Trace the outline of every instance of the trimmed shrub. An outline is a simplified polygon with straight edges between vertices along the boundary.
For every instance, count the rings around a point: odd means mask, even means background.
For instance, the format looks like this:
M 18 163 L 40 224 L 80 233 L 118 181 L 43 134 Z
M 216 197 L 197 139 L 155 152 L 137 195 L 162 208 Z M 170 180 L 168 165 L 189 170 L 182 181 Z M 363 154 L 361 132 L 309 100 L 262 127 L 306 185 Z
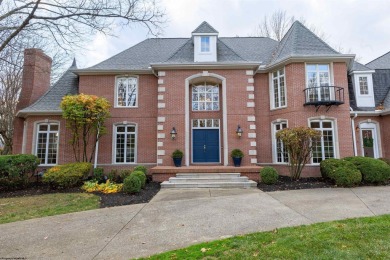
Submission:
M 123 191 L 127 193 L 136 193 L 140 192 L 142 184 L 141 185 L 141 181 L 138 176 L 132 175 L 130 175 L 124 179 L 123 186 Z
M 144 188 L 146 183 L 146 176 L 144 172 L 140 171 L 135 171 L 131 173 L 130 176 L 134 176 L 133 175 L 140 179 L 141 183 L 141 187 Z
M 358 185 L 362 180 L 362 175 L 357 167 L 352 163 L 346 160 L 341 159 L 327 159 L 320 162 L 320 168 L 322 177 L 331 179 L 334 183 L 338 186 L 350 187 Z
M 38 158 L 34 155 L 26 154 L 21 154 L 17 155 L 8 155 L 0 156 L 0 189 L 13 189 L 22 187 L 28 184 L 29 180 L 29 175 L 33 175 L 38 166 L 40 162 Z
M 390 178 L 390 166 L 385 162 L 384 161 L 368 157 L 364 157 L 359 156 L 355 157 L 349 157 L 343 158 L 346 160 L 354 164 L 360 171 L 362 175 L 363 181 L 367 182 L 368 183 L 376 183 L 374 184 L 382 183 L 386 181 Z
M 90 172 L 92 168 L 92 163 L 78 162 L 80 163 L 72 163 L 61 165 L 55 166 L 49 169 L 43 176 L 43 182 L 51 185 L 55 187 L 63 188 L 67 188 L 74 187 L 80 185 L 82 181 Z
M 131 176 L 129 175 L 133 172 L 129 169 L 124 169 L 120 171 L 119 174 L 119 181 L 122 182 L 123 182 L 126 177 Z
M 390 159 L 386 158 L 378 158 L 378 159 L 383 161 L 389 165 L 390 165 Z
M 104 180 L 104 169 L 102 168 L 98 168 L 100 167 L 96 168 L 93 171 L 93 178 L 99 182 L 105 181 Z
M 147 174 L 147 168 L 146 167 L 142 165 L 140 165 L 136 166 L 133 170 L 134 171 L 142 171 L 146 176 Z
M 277 171 L 275 168 L 271 167 L 264 167 L 264 168 L 260 170 L 260 173 L 261 181 L 266 184 L 269 185 L 275 184 L 277 181 L 279 176 Z

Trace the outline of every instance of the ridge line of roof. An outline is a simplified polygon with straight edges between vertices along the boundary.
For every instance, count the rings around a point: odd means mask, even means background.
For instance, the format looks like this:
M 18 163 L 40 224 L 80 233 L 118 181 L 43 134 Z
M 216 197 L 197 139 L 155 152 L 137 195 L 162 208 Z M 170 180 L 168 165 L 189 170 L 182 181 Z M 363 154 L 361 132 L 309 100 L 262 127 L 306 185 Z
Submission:
M 191 40 L 191 38 L 187 38 L 189 39 L 183 43 L 176 51 L 172 53 L 172 55 L 168 57 L 169 58 L 165 60 L 165 62 L 169 60 L 177 53 L 182 49 L 183 49 L 186 44 Z
M 367 63 L 364 65 L 368 65 L 368 64 L 373 62 L 379 59 L 380 58 L 381 58 L 386 55 L 390 53 L 390 51 L 388 52 L 386 52 L 386 53 L 382 55 Z
M 245 61 L 249 61 L 248 60 L 244 58 L 235 51 L 233 49 L 220 39 L 217 40 L 220 41 L 222 43 L 230 50 L 239 57 L 243 60 Z

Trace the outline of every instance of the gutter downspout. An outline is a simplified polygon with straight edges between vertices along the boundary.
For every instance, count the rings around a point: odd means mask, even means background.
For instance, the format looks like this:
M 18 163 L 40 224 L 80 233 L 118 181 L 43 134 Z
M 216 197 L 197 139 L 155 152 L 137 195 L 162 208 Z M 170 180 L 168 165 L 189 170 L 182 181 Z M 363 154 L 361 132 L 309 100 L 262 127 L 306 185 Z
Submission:
M 96 136 L 97 138 L 95 150 L 94 163 L 94 169 L 98 168 L 97 167 L 98 154 L 99 144 L 99 138 L 100 130 L 100 126 L 99 124 L 97 134 Z
M 358 116 L 357 113 L 354 113 L 354 117 L 351 118 L 351 124 L 352 132 L 353 144 L 354 152 L 354 156 L 357 156 L 357 149 L 356 138 L 355 127 L 355 123 L 354 121 L 357 116 Z M 352 110 L 354 109 L 350 108 L 351 111 L 354 111 Z

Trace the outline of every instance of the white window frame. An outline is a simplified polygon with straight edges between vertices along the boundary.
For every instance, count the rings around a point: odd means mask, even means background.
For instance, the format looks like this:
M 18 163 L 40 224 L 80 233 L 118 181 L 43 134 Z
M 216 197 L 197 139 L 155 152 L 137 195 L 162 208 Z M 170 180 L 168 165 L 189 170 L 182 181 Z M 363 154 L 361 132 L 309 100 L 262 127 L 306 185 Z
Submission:
M 287 91 L 286 84 L 285 67 L 281 68 L 283 69 L 279 69 L 270 73 L 270 99 L 271 109 L 277 109 L 286 108 L 287 106 Z M 275 101 L 275 91 L 274 80 L 277 80 L 277 84 L 278 98 L 279 105 L 277 106 Z M 280 86 L 281 80 L 282 77 L 283 79 L 284 86 L 282 87 Z M 281 96 L 282 92 L 284 92 L 284 101 Z M 275 71 L 277 74 L 276 78 L 274 75 Z M 281 75 L 280 71 L 283 71 L 283 75 Z M 281 105 L 283 100 L 285 105 Z
M 113 138 L 112 147 L 113 151 L 112 156 L 112 163 L 115 164 L 137 164 L 137 160 L 138 148 L 137 150 L 138 144 L 138 125 L 134 123 L 118 123 L 113 125 Z M 135 136 L 134 141 L 134 162 L 126 162 L 126 157 L 125 158 L 125 162 L 118 162 L 116 161 L 117 151 L 117 133 L 118 135 L 117 128 L 120 127 L 124 127 L 126 128 L 126 132 L 124 132 L 125 136 L 127 133 L 133 133 L 131 132 L 127 132 L 127 127 L 130 126 L 135 127 L 135 131 L 134 132 Z M 124 154 L 126 155 L 126 146 L 125 149 Z
M 358 75 L 358 79 L 359 91 L 359 95 L 364 96 L 368 96 L 370 95 L 370 91 L 369 84 L 368 76 L 360 75 Z M 366 88 L 367 93 L 362 93 L 362 85 L 360 84 L 364 83 L 360 80 L 365 78 Z
M 216 111 L 220 111 L 220 92 L 219 85 L 217 84 L 213 84 L 205 82 L 206 83 L 200 84 L 193 84 L 191 90 L 191 107 L 192 111 L 197 112 L 205 112 Z M 194 101 L 194 91 L 193 91 L 195 87 L 206 87 L 204 88 L 210 87 L 218 89 L 218 94 L 217 92 L 218 97 L 218 101 L 213 101 L 213 96 L 217 93 L 211 92 L 212 96 L 212 100 L 210 101 L 200 101 L 199 98 L 199 94 L 207 94 L 207 91 L 203 92 L 197 92 L 198 97 L 198 101 Z M 214 108 L 213 104 L 216 103 L 218 103 L 218 109 L 214 109 L 208 110 L 205 108 L 207 108 L 206 104 L 207 102 L 211 102 L 212 104 L 212 108 Z M 201 103 L 205 103 L 204 104 L 205 109 L 202 110 L 199 109 Z M 193 107 L 194 102 L 197 103 L 198 103 L 198 109 L 194 109 L 194 105 Z
M 306 88 L 312 87 L 313 86 L 309 86 L 309 81 L 308 72 L 315 72 L 316 74 L 316 85 L 313 87 L 319 87 L 316 89 L 317 93 L 317 97 L 318 95 L 317 101 L 319 101 L 334 100 L 335 96 L 334 90 L 333 88 L 329 88 L 329 99 L 322 99 L 321 96 L 321 92 L 320 77 L 319 75 L 321 71 L 318 69 L 319 65 L 326 65 L 328 68 L 328 85 L 326 86 L 334 86 L 333 71 L 333 63 L 323 63 L 320 62 L 316 63 L 305 63 L 305 80 Z M 310 71 L 308 70 L 308 66 L 312 66 L 314 65 L 316 66 L 316 70 L 314 71 Z M 305 93 L 309 96 L 306 97 L 309 102 L 310 100 L 310 92 L 308 91 Z M 322 85 L 325 86 L 327 85 Z
M 114 107 L 117 108 L 138 108 L 139 96 L 139 78 L 138 76 L 130 75 L 132 76 L 124 75 L 119 75 L 121 76 L 116 76 L 115 81 L 115 95 L 114 99 L 115 99 L 114 103 Z M 121 78 L 134 79 L 136 80 L 136 93 L 135 95 L 136 101 L 134 106 L 122 106 L 118 104 L 118 87 L 119 79 L 123 79 Z
M 53 164 L 52 162 L 51 164 L 47 163 L 48 159 L 48 153 L 49 139 L 47 136 L 45 151 L 45 157 L 44 159 L 45 163 L 41 163 L 38 165 L 43 166 L 50 166 L 57 165 L 58 163 L 59 152 L 60 132 L 60 122 L 58 121 L 40 121 L 34 123 L 35 132 L 34 136 L 33 147 L 33 154 L 37 156 L 38 156 L 38 145 L 39 139 L 38 137 L 40 133 L 46 133 L 47 135 L 51 133 L 57 133 L 56 157 L 55 159 L 57 161 Z M 58 126 L 58 130 L 51 131 L 49 127 L 48 130 L 44 131 L 40 131 L 39 129 L 41 125 L 56 125 Z
M 276 130 L 276 126 L 279 125 L 286 124 L 286 128 L 288 128 L 288 120 L 283 119 L 279 119 L 277 120 L 272 122 L 271 124 L 272 142 L 272 148 L 273 154 L 272 152 L 273 158 L 273 163 L 278 164 L 288 164 L 288 155 L 287 157 L 287 161 L 284 160 L 285 158 L 283 160 L 283 162 L 278 162 L 278 157 L 277 142 L 276 133 L 281 130 Z M 282 147 L 283 147 L 283 143 L 282 142 Z M 281 149 L 285 150 L 284 149 L 284 148 Z M 283 129 L 285 128 L 280 128 Z M 283 157 L 283 152 L 282 155 Z
M 203 53 L 210 53 L 211 51 L 211 40 L 210 36 L 201 36 L 200 39 L 200 52 Z M 203 42 L 203 40 L 206 40 L 207 38 L 207 41 Z M 204 45 L 205 43 L 205 47 Z
M 321 148 L 322 160 L 329 159 L 329 158 L 325 158 L 324 140 L 323 136 L 323 132 L 324 130 L 328 130 L 331 128 L 323 128 L 322 125 L 323 122 L 331 122 L 332 126 L 333 139 L 332 143 L 333 147 L 333 157 L 330 158 L 339 158 L 338 157 L 338 153 L 339 149 L 338 144 L 337 121 L 335 119 L 331 118 L 325 118 L 323 117 L 319 118 L 310 118 L 308 119 L 308 123 L 309 127 L 311 127 L 311 123 L 314 122 L 320 122 L 320 128 L 312 128 L 321 132 L 320 143 L 321 141 Z M 311 158 L 311 164 L 317 165 L 321 164 L 313 161 L 313 155 Z

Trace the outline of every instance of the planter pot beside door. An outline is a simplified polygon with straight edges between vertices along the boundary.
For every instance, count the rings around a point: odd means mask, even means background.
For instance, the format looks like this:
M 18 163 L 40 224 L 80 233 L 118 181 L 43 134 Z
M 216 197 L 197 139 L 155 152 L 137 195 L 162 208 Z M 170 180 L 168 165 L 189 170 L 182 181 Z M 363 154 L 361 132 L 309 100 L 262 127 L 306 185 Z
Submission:
M 174 164 L 176 167 L 181 167 L 182 159 L 183 158 L 173 158 Z
M 234 164 L 235 167 L 240 167 L 242 159 L 242 157 L 232 157 Z

